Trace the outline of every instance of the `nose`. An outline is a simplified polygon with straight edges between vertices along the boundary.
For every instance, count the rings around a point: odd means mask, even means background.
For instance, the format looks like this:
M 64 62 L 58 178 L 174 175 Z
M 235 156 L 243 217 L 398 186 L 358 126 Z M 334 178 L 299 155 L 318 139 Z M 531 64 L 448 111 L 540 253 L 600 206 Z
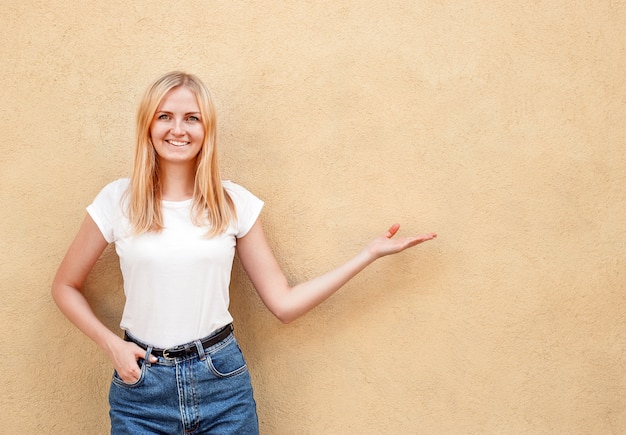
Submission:
M 171 129 L 173 135 L 180 136 L 184 135 L 184 130 L 183 126 L 182 121 L 178 120 L 180 121 L 175 121 L 173 126 L 172 127 L 172 131 Z

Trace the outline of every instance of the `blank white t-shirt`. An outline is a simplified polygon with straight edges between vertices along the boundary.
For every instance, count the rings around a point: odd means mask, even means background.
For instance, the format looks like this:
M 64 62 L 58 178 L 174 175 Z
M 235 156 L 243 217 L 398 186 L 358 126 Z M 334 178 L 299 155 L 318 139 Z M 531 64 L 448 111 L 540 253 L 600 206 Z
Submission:
M 165 348 L 186 343 L 209 335 L 233 320 L 228 310 L 230 279 L 237 238 L 242 237 L 250 230 L 261 212 L 263 202 L 243 187 L 230 181 L 223 181 L 223 186 L 236 205 L 237 219 L 223 234 L 210 238 L 206 236 L 207 228 L 195 226 L 191 219 L 191 199 L 183 201 L 162 201 L 162 208 L 164 228 L 160 233 L 152 232 L 132 236 L 124 200 L 130 179 L 118 179 L 104 187 L 87 210 L 107 241 L 115 244 L 123 277 L 126 302 L 120 326 L 141 341 L 158 348 Z

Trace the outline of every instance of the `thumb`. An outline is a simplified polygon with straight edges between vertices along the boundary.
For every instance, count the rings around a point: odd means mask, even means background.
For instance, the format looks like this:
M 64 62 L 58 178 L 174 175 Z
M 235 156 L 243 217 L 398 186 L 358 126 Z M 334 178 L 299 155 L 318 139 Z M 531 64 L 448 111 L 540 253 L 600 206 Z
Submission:
M 400 224 L 396 223 L 389 228 L 389 229 L 385 235 L 386 238 L 392 238 L 398 231 L 400 227 Z
M 149 361 L 152 363 L 156 363 L 158 360 L 159 359 L 155 356 L 151 354 L 149 357 Z
M 150 353 L 149 358 L 150 363 L 156 363 L 158 360 L 159 359 L 155 356 L 151 354 Z M 145 350 L 141 356 L 141 358 L 144 358 L 146 355 L 146 353 Z
M 134 355 L 137 359 L 146 357 L 146 350 L 137 345 L 136 345 L 134 353 Z M 158 358 L 150 353 L 149 360 L 152 364 L 158 361 Z

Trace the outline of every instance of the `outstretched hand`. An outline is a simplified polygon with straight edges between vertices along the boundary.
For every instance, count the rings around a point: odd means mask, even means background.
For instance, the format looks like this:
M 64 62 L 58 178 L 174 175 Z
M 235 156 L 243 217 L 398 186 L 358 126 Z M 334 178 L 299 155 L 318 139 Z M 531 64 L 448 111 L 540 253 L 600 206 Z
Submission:
M 385 234 L 374 239 L 368 246 L 369 251 L 376 259 L 384 256 L 401 252 L 408 248 L 413 247 L 426 241 L 434 239 L 436 237 L 436 233 L 427 233 L 416 237 L 394 238 L 400 227 L 400 225 L 396 223 L 391 226 Z

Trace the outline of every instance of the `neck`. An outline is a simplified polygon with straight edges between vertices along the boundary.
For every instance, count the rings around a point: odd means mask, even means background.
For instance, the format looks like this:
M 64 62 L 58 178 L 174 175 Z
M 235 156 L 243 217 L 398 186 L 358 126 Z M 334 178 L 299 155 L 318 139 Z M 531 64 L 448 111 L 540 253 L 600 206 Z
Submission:
M 165 165 L 160 168 L 161 196 L 163 200 L 176 201 L 180 201 L 189 199 L 193 197 L 195 177 L 195 171 L 193 165 Z

